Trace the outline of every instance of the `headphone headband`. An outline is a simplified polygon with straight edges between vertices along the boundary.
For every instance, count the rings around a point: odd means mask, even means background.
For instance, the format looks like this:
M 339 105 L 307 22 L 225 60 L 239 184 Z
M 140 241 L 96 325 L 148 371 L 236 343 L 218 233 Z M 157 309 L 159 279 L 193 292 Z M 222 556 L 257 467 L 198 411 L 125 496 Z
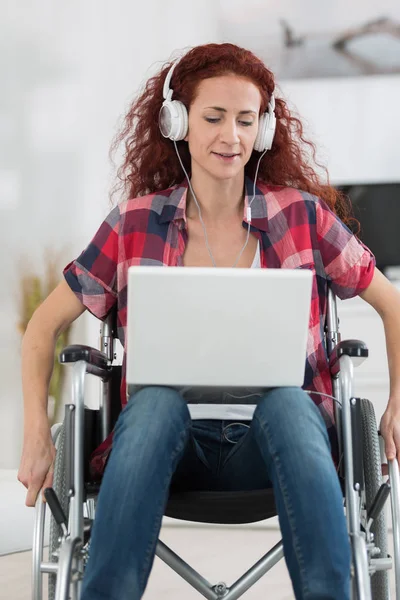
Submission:
M 172 96 L 173 90 L 170 89 L 170 82 L 172 78 L 173 72 L 180 59 L 178 59 L 172 66 L 169 71 L 164 82 L 163 91 L 163 96 L 164 100 L 171 100 Z M 169 96 L 168 98 L 168 94 L 170 94 Z

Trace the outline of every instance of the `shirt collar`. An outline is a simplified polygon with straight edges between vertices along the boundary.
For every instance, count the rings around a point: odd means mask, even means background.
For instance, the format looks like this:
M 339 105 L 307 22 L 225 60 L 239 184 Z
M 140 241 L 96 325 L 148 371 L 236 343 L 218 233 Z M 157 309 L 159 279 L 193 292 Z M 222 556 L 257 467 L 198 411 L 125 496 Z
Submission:
M 253 196 L 254 184 L 253 180 L 246 176 L 245 179 L 245 198 L 243 220 L 244 223 L 248 224 L 247 215 L 247 208 L 251 201 L 251 225 L 257 229 L 267 232 L 269 231 L 268 218 L 266 196 L 256 185 L 254 199 L 252 200 Z M 160 223 L 165 223 L 173 221 L 176 222 L 181 221 L 179 226 L 181 229 L 186 227 L 186 208 L 188 184 L 185 179 L 181 184 L 174 186 L 169 196 L 165 198 L 164 205 L 160 217 Z

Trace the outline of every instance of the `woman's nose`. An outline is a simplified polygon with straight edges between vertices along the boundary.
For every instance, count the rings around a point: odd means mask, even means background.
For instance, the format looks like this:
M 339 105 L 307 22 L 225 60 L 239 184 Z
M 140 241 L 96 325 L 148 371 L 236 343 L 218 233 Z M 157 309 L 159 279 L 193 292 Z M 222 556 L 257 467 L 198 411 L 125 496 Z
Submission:
M 227 120 L 221 127 L 220 133 L 221 141 L 225 142 L 226 144 L 233 145 L 239 142 L 238 129 L 236 122 L 232 122 Z

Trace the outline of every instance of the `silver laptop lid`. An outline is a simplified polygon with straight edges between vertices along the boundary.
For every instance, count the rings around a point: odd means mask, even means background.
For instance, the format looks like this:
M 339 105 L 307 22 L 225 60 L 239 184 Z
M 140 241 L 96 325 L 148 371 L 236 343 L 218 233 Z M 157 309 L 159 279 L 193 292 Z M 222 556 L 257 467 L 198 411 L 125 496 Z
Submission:
M 127 365 L 127 382 L 130 387 L 138 385 L 252 387 L 299 386 L 303 385 L 311 298 L 312 274 L 311 270 L 174 267 L 156 267 L 137 266 L 129 268 L 128 279 Z

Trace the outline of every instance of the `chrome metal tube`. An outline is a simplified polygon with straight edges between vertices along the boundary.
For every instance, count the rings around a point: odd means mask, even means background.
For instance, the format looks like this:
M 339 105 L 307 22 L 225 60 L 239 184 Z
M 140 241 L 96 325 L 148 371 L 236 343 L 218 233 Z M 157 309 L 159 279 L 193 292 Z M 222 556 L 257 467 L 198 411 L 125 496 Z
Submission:
M 73 401 L 75 406 L 74 433 L 74 492 L 70 500 L 70 518 L 69 525 L 70 539 L 75 540 L 84 540 L 83 499 L 83 488 L 84 478 L 83 455 L 84 431 L 84 394 L 86 371 L 87 364 L 83 361 L 79 361 L 74 365 L 73 380 Z M 72 561 L 73 568 L 79 571 L 83 571 L 83 559 L 77 555 Z M 77 585 L 73 585 L 73 600 L 77 600 Z
M 397 459 L 388 460 L 389 473 L 389 477 L 391 488 L 391 492 L 390 496 L 391 500 L 392 524 L 393 532 L 394 556 L 393 558 L 395 574 L 396 590 L 396 600 L 400 600 L 400 518 L 399 520 L 400 512 L 400 484 L 399 465 Z
M 351 535 L 351 540 L 356 587 L 358 593 L 355 600 L 372 600 L 370 575 L 369 573 L 368 558 L 365 540 L 359 532 Z
M 340 341 L 341 337 L 339 331 L 337 311 L 337 307 L 336 298 L 331 289 L 329 288 L 328 292 L 327 307 L 327 327 L 326 336 L 327 350 L 329 355 Z
M 43 501 L 41 491 L 36 499 L 35 508 L 35 516 L 33 532 L 32 561 L 32 600 L 42 600 L 42 589 L 43 585 L 41 565 L 43 557 L 44 536 L 45 520 L 45 515 L 46 505 Z
M 221 597 L 213 590 L 213 586 L 196 571 L 160 540 L 157 543 L 156 555 L 168 565 L 195 589 L 209 600 L 217 600 Z M 235 600 L 242 595 L 280 560 L 283 556 L 283 542 L 280 541 L 263 557 L 240 578 L 235 582 L 229 590 L 223 597 L 224 600 Z
M 158 540 L 156 550 L 157 556 L 200 593 L 209 600 L 217 600 L 218 596 L 212 589 L 213 586 L 187 563 L 165 544 L 160 540 Z
M 70 526 L 69 531 L 71 538 L 78 538 L 83 539 L 83 490 L 82 486 L 83 482 L 83 445 L 84 423 L 84 390 L 86 371 L 86 363 L 83 361 L 79 361 L 74 365 L 73 378 L 73 402 L 75 406 L 74 458 L 74 492 L 70 502 Z
M 100 349 L 107 357 L 109 362 L 111 363 L 113 359 L 113 335 L 112 326 L 111 315 L 103 322 L 101 330 L 101 345 Z
M 58 564 L 56 563 L 48 563 L 42 562 L 40 566 L 42 574 L 43 573 L 48 573 L 57 574 L 58 572 Z
M 59 569 L 57 579 L 55 596 L 55 600 L 69 600 L 70 596 L 69 592 L 70 590 L 71 570 L 73 562 L 73 557 L 82 541 L 76 537 L 76 539 L 66 538 L 61 546 L 59 560 Z
M 353 396 L 353 374 L 354 368 L 350 357 L 343 354 L 340 358 L 340 376 L 342 396 L 342 418 L 343 446 L 345 458 L 345 480 L 346 502 L 346 514 L 348 525 L 349 534 L 358 534 L 360 525 L 360 515 L 358 499 L 358 494 L 354 487 L 354 474 L 351 419 L 351 408 L 350 403 Z
M 280 541 L 263 557 L 256 563 L 241 577 L 231 586 L 228 593 L 223 598 L 223 600 L 236 600 L 246 592 L 251 587 L 280 560 L 284 557 L 283 546 L 283 542 Z
M 101 422 L 101 426 L 102 440 L 107 439 L 106 438 L 110 432 L 110 417 L 111 395 L 111 383 L 109 379 L 102 378 L 102 381 L 100 387 L 100 396 L 99 403 Z M 112 363 L 114 354 L 113 345 L 114 344 L 112 327 L 111 314 L 102 325 L 101 334 L 101 345 L 100 349 L 107 357 L 110 365 Z

